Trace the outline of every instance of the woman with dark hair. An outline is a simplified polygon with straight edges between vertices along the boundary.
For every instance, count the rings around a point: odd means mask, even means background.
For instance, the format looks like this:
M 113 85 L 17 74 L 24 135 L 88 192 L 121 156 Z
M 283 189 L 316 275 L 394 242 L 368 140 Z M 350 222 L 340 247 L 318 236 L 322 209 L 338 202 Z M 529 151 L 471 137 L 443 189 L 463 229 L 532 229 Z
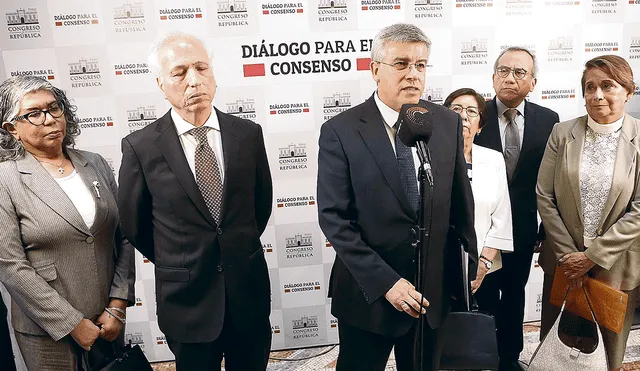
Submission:
M 464 157 L 467 163 L 468 174 L 471 181 L 475 208 L 475 228 L 478 244 L 479 261 L 476 279 L 470 284 L 480 310 L 496 315 L 499 299 L 499 291 L 493 273 L 501 267 L 501 260 L 500 251 L 513 252 L 513 241 L 511 209 L 506 174 L 505 164 L 502 154 L 493 150 L 473 144 L 474 137 L 481 131 L 486 119 L 486 106 L 485 101 L 475 90 L 468 88 L 462 88 L 451 93 L 446 99 L 444 105 L 461 116 L 463 125 Z
M 625 105 L 632 97 L 634 90 L 633 73 L 627 61 L 616 55 L 602 55 L 586 62 L 581 81 L 587 115 L 555 125 L 546 147 L 537 182 L 537 205 L 545 228 L 546 236 L 539 261 L 544 271 L 541 336 L 545 335 L 553 325 L 560 311 L 549 303 L 549 299 L 555 270 L 559 264 L 572 287 L 579 288 L 587 275 L 628 293 L 628 307 L 622 332 L 618 335 L 601 327 L 610 370 L 617 370 L 621 368 L 640 285 L 640 166 L 638 156 L 640 149 L 640 121 L 625 113 Z
M 11 295 L 12 323 L 17 341 L 28 369 L 33 371 L 64 370 L 78 370 L 79 347 L 89 350 L 98 337 L 110 342 L 122 338 L 126 307 L 134 302 L 134 253 L 130 245 L 121 237 L 116 199 L 116 183 L 111 168 L 99 154 L 74 149 L 75 138 L 80 132 L 75 108 L 62 91 L 41 78 L 24 76 L 7 79 L 0 86 L 0 214 L 0 242 L 0 280 Z

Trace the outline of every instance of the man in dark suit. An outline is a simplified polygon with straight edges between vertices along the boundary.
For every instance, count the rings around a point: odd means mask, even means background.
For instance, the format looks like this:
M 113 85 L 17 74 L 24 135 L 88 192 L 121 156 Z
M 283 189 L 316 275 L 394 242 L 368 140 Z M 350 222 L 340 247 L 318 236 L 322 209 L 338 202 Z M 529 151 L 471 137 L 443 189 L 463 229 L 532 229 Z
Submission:
M 446 240 L 451 224 L 469 243 L 470 256 L 476 259 L 472 196 L 464 160 L 460 117 L 446 108 L 420 100 L 424 87 L 426 66 L 431 42 L 418 27 L 407 24 L 395 24 L 382 29 L 373 41 L 371 71 L 378 87 L 373 96 L 363 103 L 327 121 L 322 127 L 319 141 L 318 178 L 318 205 L 320 226 L 337 253 L 330 279 L 329 294 L 332 298 L 332 313 L 339 321 L 340 351 L 336 367 L 338 371 L 373 371 L 384 370 L 391 350 L 394 345 L 398 371 L 413 370 L 413 347 L 421 303 L 426 306 L 425 337 L 425 370 L 438 370 L 440 348 L 437 329 L 448 312 L 450 292 L 444 281 Z M 416 171 L 418 167 L 415 148 L 406 147 L 396 138 L 396 124 L 402 104 L 419 102 L 432 113 L 434 125 L 433 134 L 429 143 L 434 180 L 432 205 L 424 207 L 435 217 L 428 219 L 430 236 L 423 251 L 426 256 L 426 275 L 424 297 L 415 288 L 416 267 L 411 229 L 418 224 L 419 195 Z M 455 248 L 452 254 L 460 254 Z
M 259 239 L 267 224 L 272 209 L 272 186 L 261 127 L 252 122 L 225 114 L 212 107 L 216 86 L 209 55 L 203 43 L 191 34 L 173 33 L 156 40 L 151 49 L 150 66 L 158 71 L 156 82 L 173 108 L 163 117 L 144 128 L 125 137 L 122 142 L 123 157 L 120 172 L 119 204 L 123 231 L 131 243 L 155 265 L 157 308 L 158 321 L 176 358 L 177 371 L 221 370 L 221 360 L 224 355 L 226 370 L 239 371 L 265 370 L 271 343 L 270 315 L 270 287 L 267 266 Z
M 529 275 L 532 258 L 534 251 L 544 238 L 543 226 L 538 227 L 535 189 L 539 168 L 548 138 L 552 130 L 553 125 L 559 121 L 558 113 L 525 100 L 526 96 L 535 89 L 537 65 L 533 54 L 525 48 L 511 47 L 501 53 L 494 63 L 493 86 L 497 96 L 491 101 L 487 102 L 487 121 L 482 131 L 475 139 L 476 144 L 502 152 L 505 158 L 513 220 L 514 252 L 502 255 L 502 268 L 494 273 L 485 277 L 483 284 L 485 291 L 493 291 L 498 310 L 496 318 L 501 371 L 516 370 L 521 369 L 518 360 L 523 347 L 523 326 L 525 298 L 525 288 Z M 480 256 L 480 264 L 491 264 L 490 259 Z

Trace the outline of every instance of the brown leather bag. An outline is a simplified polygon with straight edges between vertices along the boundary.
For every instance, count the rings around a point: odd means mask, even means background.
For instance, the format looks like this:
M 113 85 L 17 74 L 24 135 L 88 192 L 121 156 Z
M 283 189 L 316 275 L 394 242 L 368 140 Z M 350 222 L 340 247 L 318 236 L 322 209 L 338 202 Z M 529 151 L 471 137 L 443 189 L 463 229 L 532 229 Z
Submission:
M 600 326 L 619 334 L 622 330 L 626 313 L 628 298 L 627 294 L 619 290 L 613 288 L 602 282 L 592 278 L 587 278 L 584 283 L 587 295 L 588 295 L 596 318 Z M 588 320 L 593 321 L 591 313 L 583 291 L 574 289 L 569 292 L 566 304 L 565 309 Z M 550 297 L 551 304 L 557 307 L 561 308 L 568 289 L 568 282 L 562 268 L 557 266 Z

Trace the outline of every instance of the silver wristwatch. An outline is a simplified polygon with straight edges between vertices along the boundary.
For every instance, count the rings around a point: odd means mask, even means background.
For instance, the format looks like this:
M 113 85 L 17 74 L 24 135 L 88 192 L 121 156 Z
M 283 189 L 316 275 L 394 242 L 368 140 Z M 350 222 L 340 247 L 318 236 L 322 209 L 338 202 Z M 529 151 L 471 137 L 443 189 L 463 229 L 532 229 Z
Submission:
M 493 262 L 487 258 L 483 256 L 480 256 L 479 260 L 484 264 L 487 269 L 488 270 L 490 270 L 492 268 Z

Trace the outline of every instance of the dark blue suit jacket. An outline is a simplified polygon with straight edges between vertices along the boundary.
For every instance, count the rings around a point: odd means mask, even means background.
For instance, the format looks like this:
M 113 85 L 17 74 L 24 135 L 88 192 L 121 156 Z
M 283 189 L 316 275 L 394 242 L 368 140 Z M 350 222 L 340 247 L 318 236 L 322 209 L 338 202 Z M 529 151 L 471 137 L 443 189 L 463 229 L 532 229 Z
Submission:
M 399 336 L 406 333 L 413 323 L 412 317 L 395 309 L 383 296 L 401 276 L 415 284 L 415 252 L 412 243 L 411 229 L 417 224 L 417 217 L 411 206 L 402 185 L 396 158 L 381 116 L 373 97 L 328 121 L 322 126 L 319 142 L 318 175 L 317 193 L 320 226 L 337 253 L 330 280 L 329 293 L 332 298 L 332 312 L 340 321 L 365 330 L 387 336 Z M 474 263 L 477 255 L 473 219 L 472 195 L 464 161 L 460 117 L 444 107 L 420 101 L 432 113 L 435 125 L 429 145 L 434 179 L 433 216 L 430 220 L 430 240 L 425 249 L 426 262 L 425 295 L 430 303 L 427 313 L 428 324 L 433 328 L 438 326 L 448 311 L 450 294 L 444 277 L 448 268 L 445 263 L 447 238 L 451 225 L 469 241 L 469 249 Z M 454 246 L 452 254 L 459 254 L 458 247 Z M 473 267 L 469 270 L 475 274 L 477 268 Z

